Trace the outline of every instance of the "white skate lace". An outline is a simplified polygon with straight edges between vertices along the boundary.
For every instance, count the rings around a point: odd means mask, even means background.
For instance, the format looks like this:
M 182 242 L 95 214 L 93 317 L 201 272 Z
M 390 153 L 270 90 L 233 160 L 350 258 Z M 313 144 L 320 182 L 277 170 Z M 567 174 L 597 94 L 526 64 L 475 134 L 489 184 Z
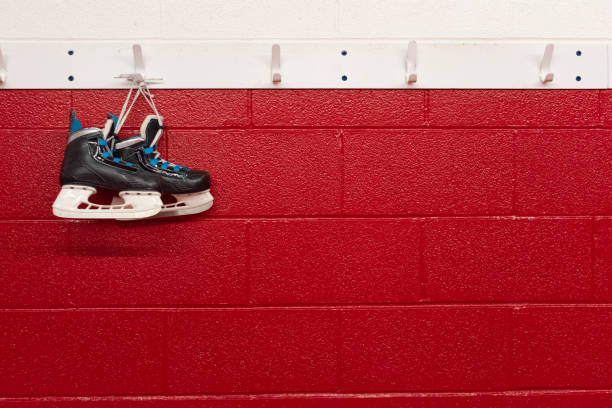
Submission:
M 153 95 L 145 82 L 140 83 L 134 83 L 130 89 L 122 107 L 118 120 L 115 133 L 117 135 L 127 119 L 137 99 L 141 95 L 153 111 L 160 126 L 154 138 L 144 150 L 145 154 L 153 154 L 153 160 L 149 161 L 151 165 L 155 166 L 160 162 L 162 170 L 172 166 L 175 172 L 183 169 L 188 171 L 188 167 L 174 164 L 160 157 L 161 153 L 157 149 L 157 144 L 163 133 L 163 120 L 158 111 L 155 104 Z M 139 136 L 146 141 L 144 134 Z M 132 99 L 132 95 L 136 88 L 136 93 Z

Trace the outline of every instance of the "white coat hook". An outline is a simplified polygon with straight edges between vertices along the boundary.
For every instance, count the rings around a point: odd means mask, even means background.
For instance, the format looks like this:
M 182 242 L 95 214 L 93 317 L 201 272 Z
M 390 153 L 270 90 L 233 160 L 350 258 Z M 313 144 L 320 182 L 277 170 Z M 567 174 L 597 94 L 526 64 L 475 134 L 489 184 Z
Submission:
M 406 81 L 409 85 L 417 82 L 416 64 L 417 60 L 416 61 L 417 55 L 417 45 L 415 40 L 409 42 L 408 47 L 408 52 L 406 60 Z
M 145 68 L 143 56 L 142 51 L 142 47 L 138 44 L 134 44 L 132 48 L 133 48 L 134 65 L 134 72 L 129 74 L 122 74 L 115 78 L 124 78 L 135 83 L 135 84 L 140 85 L 144 84 L 151 81 L 159 81 L 163 78 L 147 78 L 145 75 Z
M 540 81 L 544 84 L 549 83 L 547 82 L 552 82 L 554 78 L 554 74 L 551 70 L 551 65 L 554 48 L 554 44 L 547 44 L 545 50 L 540 66 Z
M 272 81 L 275 85 L 281 83 L 281 79 L 280 56 L 280 45 L 274 44 L 272 48 L 271 75 Z
M 6 65 L 5 65 L 2 53 L 2 51 L 0 48 L 0 85 L 4 84 L 6 80 L 8 72 L 7 71 Z

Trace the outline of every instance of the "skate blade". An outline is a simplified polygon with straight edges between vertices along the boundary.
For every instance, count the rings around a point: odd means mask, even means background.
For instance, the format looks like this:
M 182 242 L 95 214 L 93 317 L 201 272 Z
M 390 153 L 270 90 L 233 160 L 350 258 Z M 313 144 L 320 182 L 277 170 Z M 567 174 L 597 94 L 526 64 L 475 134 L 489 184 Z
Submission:
M 150 217 L 158 213 L 163 205 L 160 193 L 156 192 L 140 191 L 123 191 L 118 194 L 122 200 L 121 204 L 114 201 L 111 205 L 96 204 L 89 201 L 89 197 L 96 193 L 96 189 L 92 187 L 75 185 L 64 185 L 60 191 L 53 205 L 53 214 L 58 217 L 65 218 L 90 219 L 137 219 Z
M 207 210 L 212 207 L 214 198 L 208 189 L 202 192 L 187 194 L 173 194 L 173 196 L 177 201 L 173 203 L 163 205 L 161 211 L 152 218 L 155 218 L 177 216 L 196 214 Z

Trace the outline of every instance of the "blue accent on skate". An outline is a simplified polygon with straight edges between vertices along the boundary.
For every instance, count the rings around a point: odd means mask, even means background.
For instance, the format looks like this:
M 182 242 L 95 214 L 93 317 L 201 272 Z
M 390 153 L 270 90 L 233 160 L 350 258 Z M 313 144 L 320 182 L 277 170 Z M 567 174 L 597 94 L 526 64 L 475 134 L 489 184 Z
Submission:
M 163 169 L 167 169 L 169 165 L 169 162 L 164 162 L 161 167 Z
M 115 114 L 109 113 L 108 113 L 108 117 L 113 119 L 113 121 L 116 127 L 118 120 L 117 116 L 113 115 Z
M 79 120 L 75 117 L 73 117 L 70 124 L 70 131 L 71 133 L 82 129 L 82 126 Z
M 112 153 L 108 151 L 105 152 L 101 155 L 105 158 L 110 158 L 108 157 L 112 156 Z
M 182 166 L 176 165 L 174 167 L 174 171 L 176 172 L 180 171 L 181 167 Z
M 106 140 L 102 139 L 98 139 L 98 144 L 101 146 L 107 146 L 108 144 L 108 142 Z
M 154 149 L 152 147 L 148 147 L 143 150 L 145 154 L 149 154 L 153 153 Z
M 134 164 L 130 162 L 125 162 L 126 165 L 131 166 Z
M 119 158 L 114 158 L 113 161 L 117 163 L 118 163 L 122 160 Z
M 156 166 L 159 161 L 158 159 L 154 159 L 150 161 L 150 163 L 152 166 Z

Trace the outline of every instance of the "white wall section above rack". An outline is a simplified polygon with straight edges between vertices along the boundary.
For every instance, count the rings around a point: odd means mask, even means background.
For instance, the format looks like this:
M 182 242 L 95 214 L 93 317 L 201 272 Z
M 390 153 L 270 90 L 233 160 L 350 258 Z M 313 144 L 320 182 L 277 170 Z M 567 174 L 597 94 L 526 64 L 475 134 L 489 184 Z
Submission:
M 536 41 L 486 41 L 416 40 L 416 47 L 409 45 L 413 39 L 400 40 L 238 41 L 231 40 L 191 41 L 138 41 L 142 47 L 147 77 L 164 79 L 150 84 L 152 88 L 391 88 L 397 89 L 452 88 L 517 89 L 599 89 L 612 87 L 612 43 L 601 41 L 540 40 Z M 6 79 L 0 89 L 49 89 L 124 88 L 130 86 L 127 80 L 114 78 L 120 74 L 134 71 L 132 41 L 16 41 L 0 42 L 6 70 Z M 279 44 L 282 55 L 282 81 L 275 83 L 271 78 L 271 50 L 273 44 Z M 541 81 L 541 65 L 547 44 L 555 45 L 549 70 L 554 74 L 554 80 L 547 82 Z M 408 55 L 416 49 L 416 65 L 407 64 Z M 407 81 L 407 69 L 411 71 L 417 81 Z

